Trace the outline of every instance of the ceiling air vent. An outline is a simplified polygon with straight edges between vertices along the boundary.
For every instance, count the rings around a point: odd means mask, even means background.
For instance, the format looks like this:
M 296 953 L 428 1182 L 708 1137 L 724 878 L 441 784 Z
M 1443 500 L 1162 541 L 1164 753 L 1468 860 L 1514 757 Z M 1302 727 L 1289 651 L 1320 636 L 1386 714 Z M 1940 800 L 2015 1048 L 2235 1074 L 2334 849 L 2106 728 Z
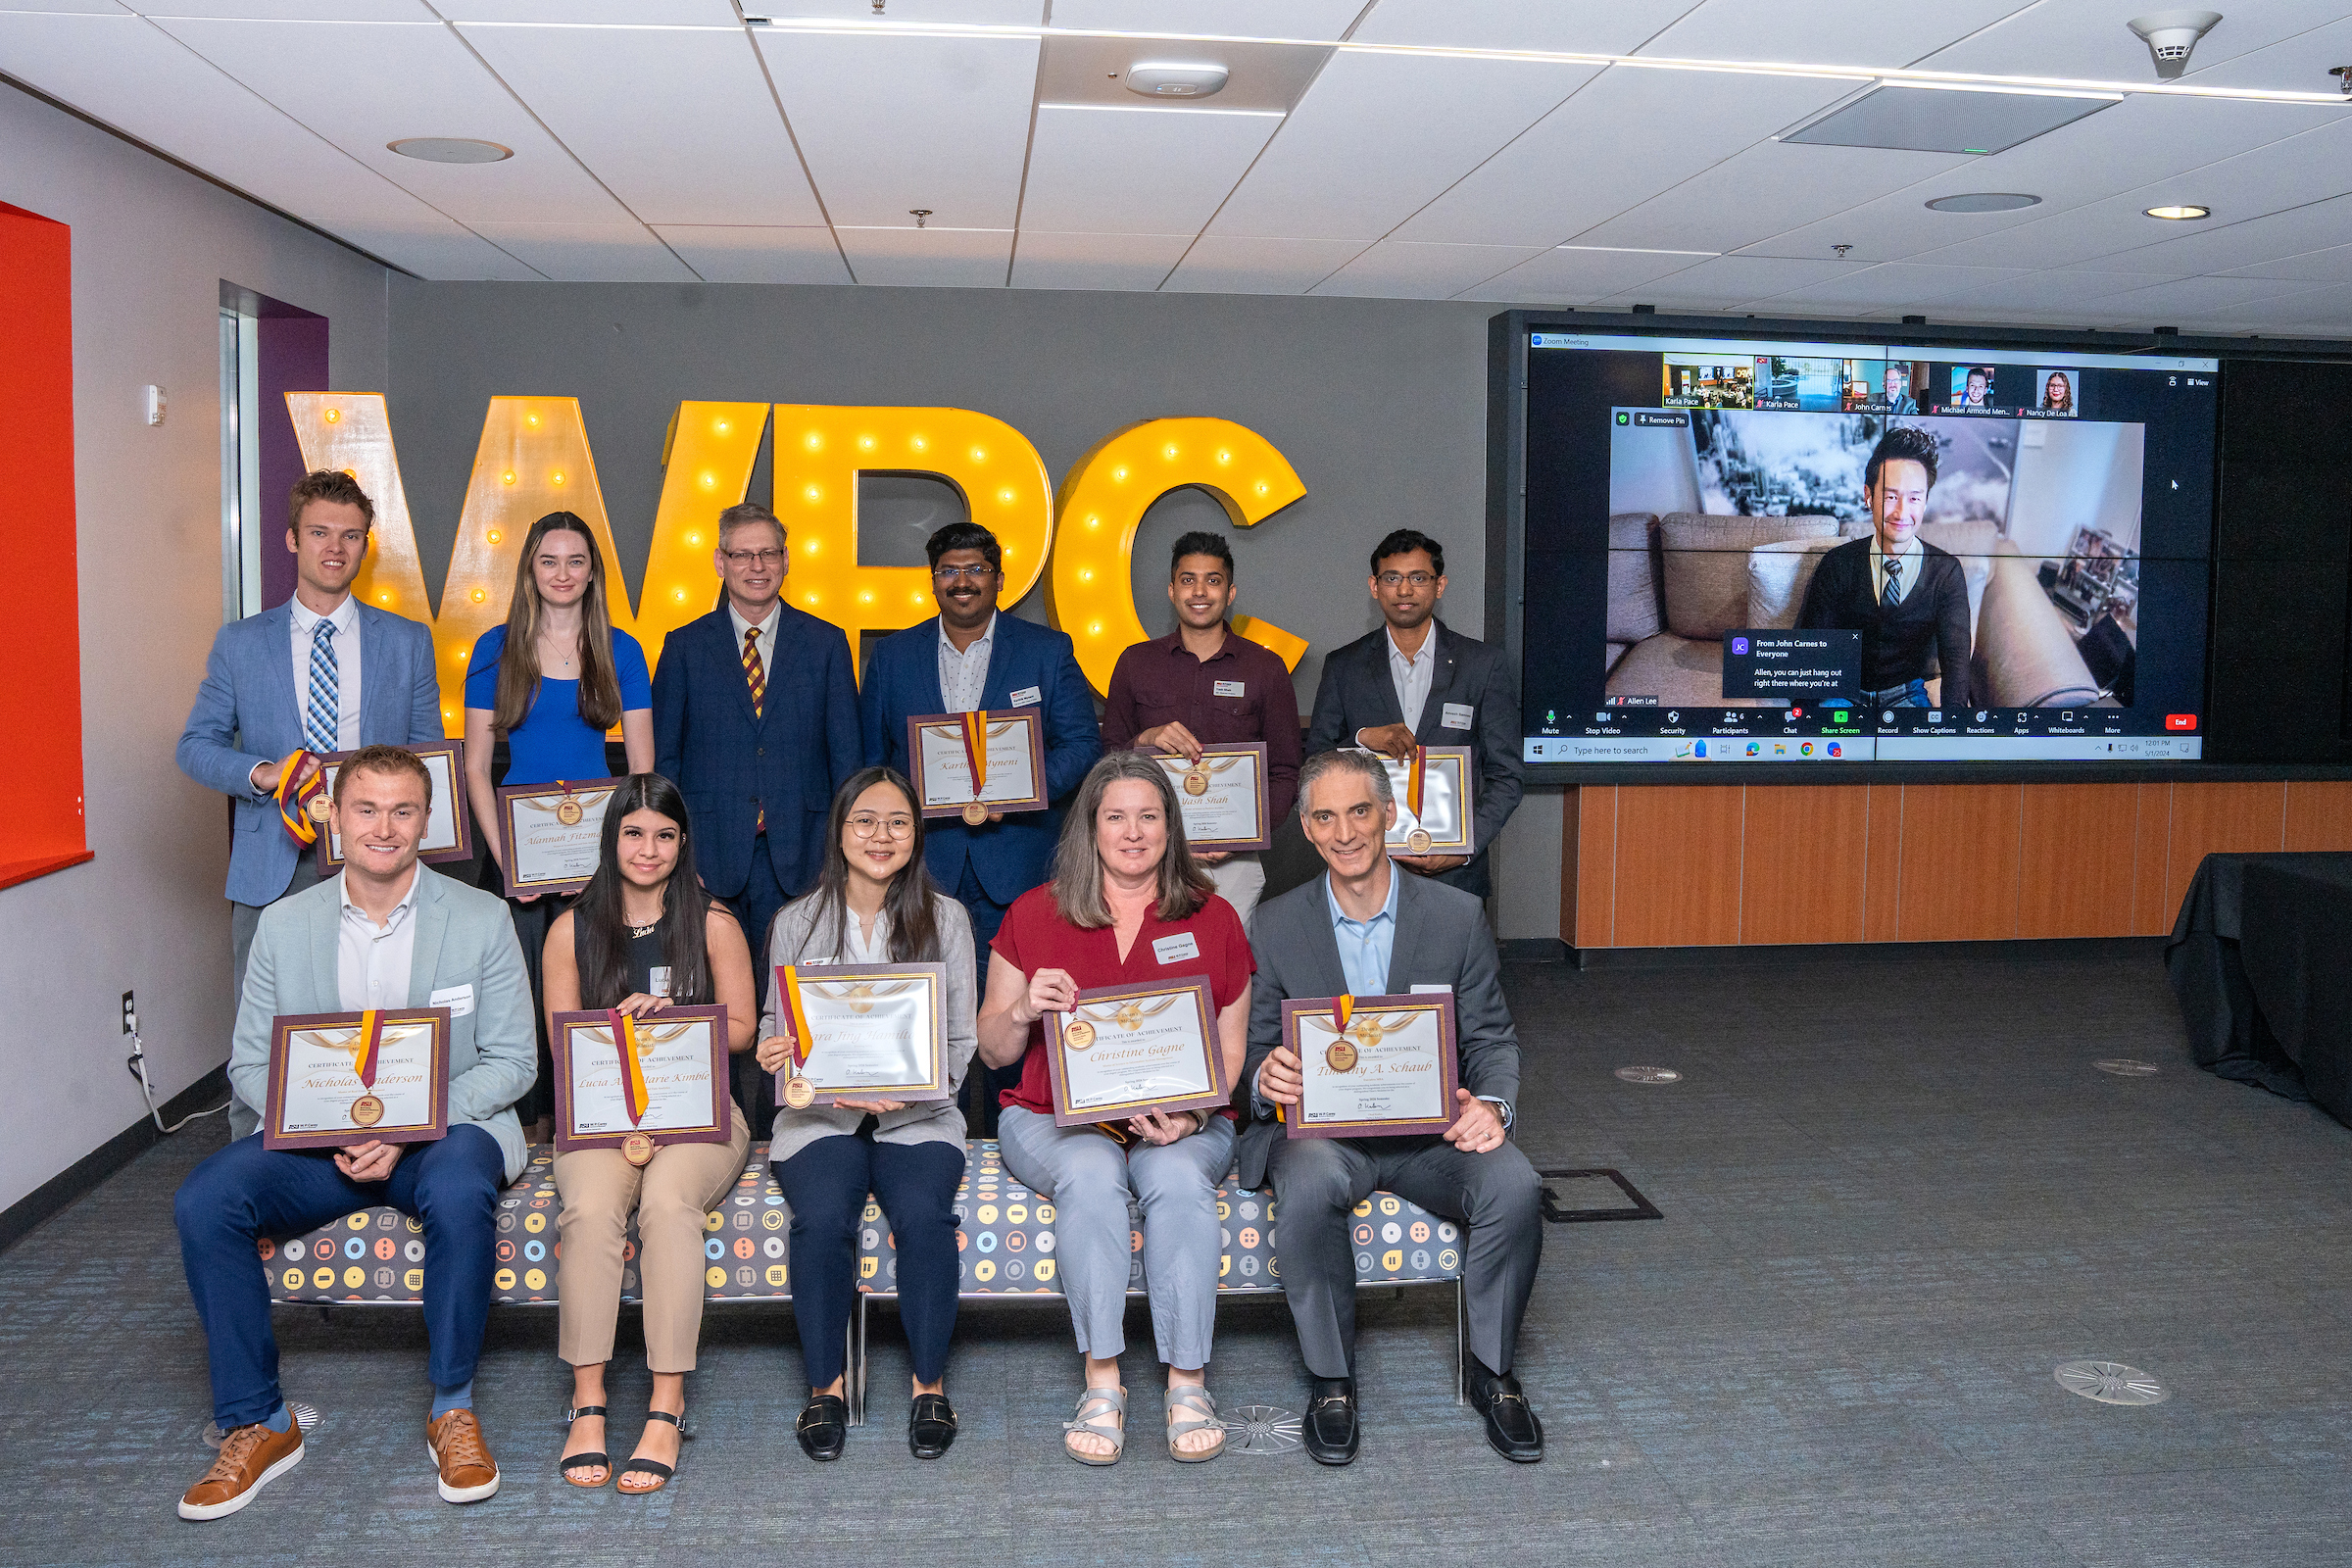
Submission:
M 2003 151 L 2122 101 L 2121 95 L 1948 88 L 1883 82 L 1780 139 L 1788 142 L 1959 154 L 1991 154 Z

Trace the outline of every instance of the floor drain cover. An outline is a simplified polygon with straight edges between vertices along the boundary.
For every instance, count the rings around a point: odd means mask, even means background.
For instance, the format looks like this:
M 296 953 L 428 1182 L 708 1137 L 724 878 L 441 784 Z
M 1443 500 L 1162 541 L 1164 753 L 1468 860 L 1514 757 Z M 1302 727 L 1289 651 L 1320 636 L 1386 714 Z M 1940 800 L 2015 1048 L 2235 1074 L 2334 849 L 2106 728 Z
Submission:
M 1633 1083 L 1651 1084 L 1669 1084 L 1681 1081 L 1683 1075 L 1678 1070 L 1654 1065 L 1635 1065 L 1617 1068 L 1614 1074 L 1618 1079 Z
M 320 1413 L 317 1408 L 298 1401 L 286 1401 L 301 1431 L 307 1435 L 317 1427 L 320 1419 Z M 220 1446 L 222 1435 L 217 1424 L 209 1423 L 203 1435 L 203 1442 L 208 1448 L 217 1449 Z
M 2111 1058 L 2095 1061 L 2094 1065 L 2098 1070 L 2112 1075 L 2130 1077 L 2142 1077 L 2158 1074 L 2159 1068 L 2154 1064 L 2131 1058 Z
M 1295 1451 L 1302 1447 L 1301 1419 L 1298 1414 L 1279 1407 L 1259 1405 L 1244 1405 L 1222 1423 L 1228 1435 L 1227 1446 L 1229 1451 L 1251 1456 L 1279 1455 Z
M 2152 1375 L 2124 1364 L 2095 1359 L 2068 1361 L 2055 1368 L 2055 1382 L 2070 1392 L 2100 1402 L 2122 1405 L 2147 1405 L 2165 1401 L 2171 1393 Z

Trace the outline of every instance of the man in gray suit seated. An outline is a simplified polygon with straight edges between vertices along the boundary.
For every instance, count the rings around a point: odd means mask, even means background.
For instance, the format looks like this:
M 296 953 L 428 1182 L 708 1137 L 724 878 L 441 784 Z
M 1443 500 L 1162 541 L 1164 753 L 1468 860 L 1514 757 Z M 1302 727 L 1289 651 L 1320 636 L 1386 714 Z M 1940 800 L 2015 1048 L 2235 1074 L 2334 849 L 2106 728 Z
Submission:
M 498 1191 L 520 1174 L 527 1152 L 513 1106 L 536 1079 L 536 1035 L 529 985 L 505 901 L 419 865 L 416 855 L 430 814 L 431 776 L 411 751 L 369 746 L 350 757 L 335 778 L 332 824 L 346 853 L 342 874 L 280 900 L 262 911 L 248 963 L 229 1063 L 232 1142 L 195 1168 L 174 1197 L 184 1270 L 207 1340 L 216 1423 L 224 1436 L 216 1464 L 179 1500 L 181 1518 L 211 1520 L 241 1510 L 267 1482 L 302 1461 L 304 1439 L 280 1394 L 267 1279 L 257 1258 L 257 1241 L 296 1235 L 367 1207 L 388 1204 L 421 1223 L 423 1302 L 433 1398 L 424 1433 L 444 1501 L 481 1501 L 498 1491 L 499 1473 L 471 1408 L 471 1387 L 490 1305 Z M 441 1140 L 403 1146 L 361 1137 L 335 1151 L 267 1151 L 256 1129 L 269 1097 L 269 1065 L 274 1017 L 427 1006 L 449 1009 L 447 1133 Z
M 1491 1446 L 1515 1462 L 1541 1460 L 1544 1433 L 1511 1371 L 1515 1343 L 1541 1258 L 1540 1182 L 1509 1136 L 1519 1079 L 1519 1046 L 1500 985 L 1497 954 L 1479 900 L 1463 891 L 1393 869 L 1383 842 L 1396 810 L 1387 774 L 1370 753 L 1346 749 L 1311 756 L 1299 770 L 1298 801 L 1304 833 L 1326 861 L 1328 874 L 1259 906 L 1251 939 L 1257 962 L 1247 1065 L 1251 1117 L 1239 1146 L 1240 1179 L 1253 1189 L 1272 1173 L 1282 1280 L 1313 1386 L 1304 1427 L 1305 1447 L 1319 1463 L 1347 1464 L 1359 1446 L 1353 1361 L 1355 1277 L 1348 1212 L 1375 1189 L 1386 1190 L 1464 1225 L 1472 1403 L 1482 1412 Z M 1276 1121 L 1275 1106 L 1297 1107 L 1302 1091 L 1299 1058 L 1280 1040 L 1284 1000 L 1447 989 L 1455 998 L 1460 1075 L 1455 1121 L 1441 1135 L 1291 1140 Z

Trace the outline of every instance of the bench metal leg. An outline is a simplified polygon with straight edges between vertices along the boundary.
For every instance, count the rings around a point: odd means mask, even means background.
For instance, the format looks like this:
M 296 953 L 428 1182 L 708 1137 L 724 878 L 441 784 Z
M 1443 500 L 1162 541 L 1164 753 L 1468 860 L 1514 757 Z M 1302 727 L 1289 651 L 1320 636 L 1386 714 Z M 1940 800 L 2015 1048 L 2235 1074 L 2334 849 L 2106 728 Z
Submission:
M 849 1350 L 846 1385 L 849 1394 L 850 1423 L 853 1427 L 865 1425 L 868 1298 L 865 1292 L 857 1292 L 855 1309 L 849 1328 Z
M 1456 1404 L 1465 1404 L 1467 1400 L 1467 1317 L 1466 1283 L 1462 1278 L 1456 1277 Z

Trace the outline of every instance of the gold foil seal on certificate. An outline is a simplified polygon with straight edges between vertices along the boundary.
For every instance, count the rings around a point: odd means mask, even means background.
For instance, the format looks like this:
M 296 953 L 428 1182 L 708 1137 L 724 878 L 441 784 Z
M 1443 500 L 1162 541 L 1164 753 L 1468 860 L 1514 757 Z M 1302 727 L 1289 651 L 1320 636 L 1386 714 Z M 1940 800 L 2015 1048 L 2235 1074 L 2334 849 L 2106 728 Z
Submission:
M 641 1167 L 649 1163 L 657 1151 L 653 1137 L 641 1131 L 632 1131 L 621 1141 L 620 1150 L 621 1154 L 631 1165 Z
M 1074 1018 L 1063 1027 L 1062 1036 L 1064 1046 L 1071 1051 L 1085 1051 L 1096 1041 L 1096 1030 L 1092 1024 L 1081 1018 Z
M 965 805 L 962 808 L 961 817 L 965 824 L 976 827 L 985 823 L 989 814 L 987 807 L 977 801 Z
M 1358 1064 L 1359 1056 L 1357 1048 L 1344 1037 L 1328 1048 L 1325 1054 L 1325 1059 L 1334 1072 L 1343 1074 L 1350 1071 Z
M 350 1108 L 350 1118 L 355 1125 L 362 1128 L 371 1128 L 382 1120 L 386 1112 L 385 1103 L 372 1094 L 367 1094 L 354 1101 Z
M 578 825 L 583 819 L 585 814 L 584 808 L 577 800 L 566 795 L 556 808 L 555 814 L 560 823 L 567 827 Z
M 805 1078 L 796 1075 L 787 1080 L 782 1092 L 782 1098 L 785 1104 L 793 1109 L 805 1109 L 813 1104 L 816 1095 L 814 1087 Z
M 1407 834 L 1406 845 L 1410 852 L 1416 855 L 1423 855 L 1429 852 L 1434 842 L 1432 835 L 1424 828 L 1416 827 Z
M 1194 764 L 1183 776 L 1183 786 L 1187 794 L 1197 797 L 1205 794 L 1209 787 L 1210 771 L 1204 760 Z

